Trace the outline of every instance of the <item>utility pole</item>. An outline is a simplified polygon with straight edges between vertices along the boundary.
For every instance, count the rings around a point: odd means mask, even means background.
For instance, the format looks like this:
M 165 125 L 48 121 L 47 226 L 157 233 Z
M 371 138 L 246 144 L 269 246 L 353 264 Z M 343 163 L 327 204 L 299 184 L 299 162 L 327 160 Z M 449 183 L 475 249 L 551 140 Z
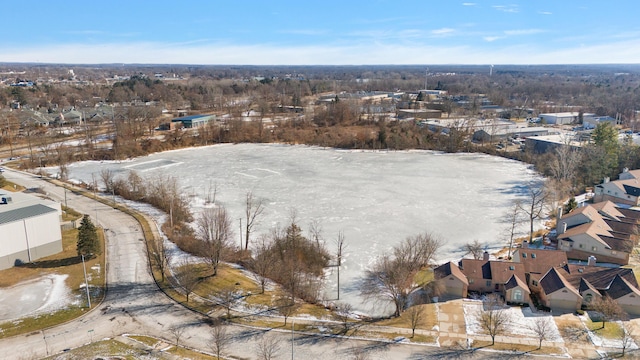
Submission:
M 90 299 L 89 286 L 87 278 L 86 267 L 84 258 L 84 254 L 81 255 L 82 259 L 83 267 L 85 282 L 85 286 L 89 310 L 91 307 L 91 303 Z
M 240 238 L 240 250 L 242 250 L 242 244 L 243 246 L 242 237 L 242 229 L 243 231 L 242 224 L 242 218 L 239 218 L 239 226 L 240 232 L 239 230 Z

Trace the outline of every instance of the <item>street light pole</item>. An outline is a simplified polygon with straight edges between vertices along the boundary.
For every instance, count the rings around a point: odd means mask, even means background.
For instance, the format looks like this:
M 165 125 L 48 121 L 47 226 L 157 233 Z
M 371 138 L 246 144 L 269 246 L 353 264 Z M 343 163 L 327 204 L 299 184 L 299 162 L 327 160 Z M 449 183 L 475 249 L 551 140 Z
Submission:
M 84 254 L 81 255 L 83 266 L 84 275 L 85 281 L 85 286 L 89 310 L 91 307 L 91 303 L 90 299 L 89 286 L 87 278 L 86 267 L 84 258 Z

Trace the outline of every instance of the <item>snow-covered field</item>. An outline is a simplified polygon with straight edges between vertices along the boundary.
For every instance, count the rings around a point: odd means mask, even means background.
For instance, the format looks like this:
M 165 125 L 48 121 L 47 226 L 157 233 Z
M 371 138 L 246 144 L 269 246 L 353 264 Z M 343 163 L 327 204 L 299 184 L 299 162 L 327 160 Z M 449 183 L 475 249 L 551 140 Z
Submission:
M 509 325 L 508 334 L 535 339 L 537 339 L 535 332 L 531 330 L 535 323 L 535 319 L 540 318 L 547 318 L 551 327 L 547 340 L 559 342 L 563 340 L 551 315 L 547 313 L 534 314 L 530 308 L 511 306 L 505 306 L 505 310 L 508 314 L 510 320 Z M 463 305 L 467 334 L 485 334 L 477 319 L 477 315 L 482 311 L 482 300 L 470 300 L 466 299 Z
M 476 239 L 494 249 L 505 243 L 503 216 L 515 198 L 525 196 L 527 182 L 540 180 L 535 173 L 522 163 L 480 154 L 445 154 L 427 151 L 348 151 L 315 147 L 266 144 L 227 144 L 165 152 L 122 162 L 82 162 L 69 165 L 70 179 L 92 183 L 92 174 L 99 182 L 101 169 L 110 169 L 120 177 L 133 169 L 146 178 L 159 174 L 168 174 L 177 177 L 185 195 L 190 197 L 194 212 L 198 213 L 204 206 L 208 188 L 214 183 L 218 188 L 217 202 L 227 208 L 239 228 L 244 209 L 244 196 L 249 189 L 258 197 L 265 198 L 267 206 L 253 238 L 278 224 L 285 226 L 294 208 L 300 225 L 304 230 L 312 220 L 320 221 L 327 246 L 333 251 L 333 241 L 342 230 L 348 243 L 341 270 L 341 299 L 350 302 L 360 311 L 380 313 L 387 310 L 363 305 L 357 291 L 357 281 L 375 258 L 408 236 L 429 230 L 447 241 L 437 260 L 456 259 L 462 255 L 461 245 Z M 335 297 L 336 284 L 332 274 L 327 282 L 327 299 Z M 235 235 L 240 243 L 239 230 Z

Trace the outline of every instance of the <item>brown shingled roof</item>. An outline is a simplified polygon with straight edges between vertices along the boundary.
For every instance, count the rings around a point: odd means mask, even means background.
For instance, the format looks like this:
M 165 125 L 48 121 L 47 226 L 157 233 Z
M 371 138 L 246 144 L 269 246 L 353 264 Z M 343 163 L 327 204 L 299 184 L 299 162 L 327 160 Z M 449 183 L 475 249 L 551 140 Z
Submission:
M 606 294 L 610 296 L 614 300 L 633 292 L 636 296 L 640 297 L 640 291 L 626 280 L 619 275 L 616 275 L 609 285 L 608 289 L 605 290 Z
M 539 283 L 542 288 L 546 294 L 550 294 L 555 292 L 561 289 L 565 288 L 573 292 L 579 296 L 579 293 L 574 286 L 567 281 L 561 273 L 562 270 L 557 268 L 551 268 L 542 278 Z
M 514 257 L 517 256 L 519 262 L 523 264 L 526 273 L 540 274 L 541 275 L 547 272 L 551 268 L 561 266 L 567 264 L 567 259 L 566 252 L 561 250 L 532 249 L 530 248 L 519 248 L 514 253 Z M 522 257 L 523 252 L 527 254 L 527 257 Z
M 528 293 L 530 293 L 530 291 L 527 285 L 519 277 L 514 274 L 510 277 L 510 278 L 505 284 L 505 289 L 508 290 L 518 286 L 522 288 Z
M 457 265 L 452 262 L 448 262 L 441 265 L 434 269 L 434 279 L 441 279 L 452 275 L 459 279 L 468 285 L 468 281 L 466 276 L 462 272 Z

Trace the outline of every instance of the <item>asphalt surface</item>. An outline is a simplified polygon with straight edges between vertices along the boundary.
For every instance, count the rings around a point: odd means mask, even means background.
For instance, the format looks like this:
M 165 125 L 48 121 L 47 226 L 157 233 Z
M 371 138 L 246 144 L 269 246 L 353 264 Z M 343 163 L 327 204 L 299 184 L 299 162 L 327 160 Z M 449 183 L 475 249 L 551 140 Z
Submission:
M 105 299 L 101 305 L 82 317 L 65 324 L 26 335 L 0 340 L 0 359 L 37 359 L 90 343 L 99 339 L 110 338 L 127 333 L 153 336 L 166 339 L 169 343 L 176 341 L 171 328 L 185 328 L 179 344 L 211 353 L 211 339 L 210 328 L 201 316 L 175 303 L 157 288 L 150 273 L 140 226 L 132 217 L 92 199 L 66 191 L 66 199 L 68 206 L 82 213 L 89 214 L 104 228 L 107 236 L 107 290 Z M 257 359 L 256 346 L 265 334 L 276 337 L 280 344 L 280 354 L 275 359 L 325 359 L 329 360 L 354 358 L 354 349 L 360 349 L 368 354 L 368 359 L 483 358 L 511 358 L 524 356 L 520 355 L 411 344 L 404 344 L 300 334 L 294 334 L 285 330 L 264 330 L 228 324 L 228 333 L 233 337 L 225 353 L 233 358 Z M 3 175 L 9 180 L 29 188 L 40 187 L 54 200 L 64 203 L 65 190 L 30 174 L 21 173 L 7 169 Z

